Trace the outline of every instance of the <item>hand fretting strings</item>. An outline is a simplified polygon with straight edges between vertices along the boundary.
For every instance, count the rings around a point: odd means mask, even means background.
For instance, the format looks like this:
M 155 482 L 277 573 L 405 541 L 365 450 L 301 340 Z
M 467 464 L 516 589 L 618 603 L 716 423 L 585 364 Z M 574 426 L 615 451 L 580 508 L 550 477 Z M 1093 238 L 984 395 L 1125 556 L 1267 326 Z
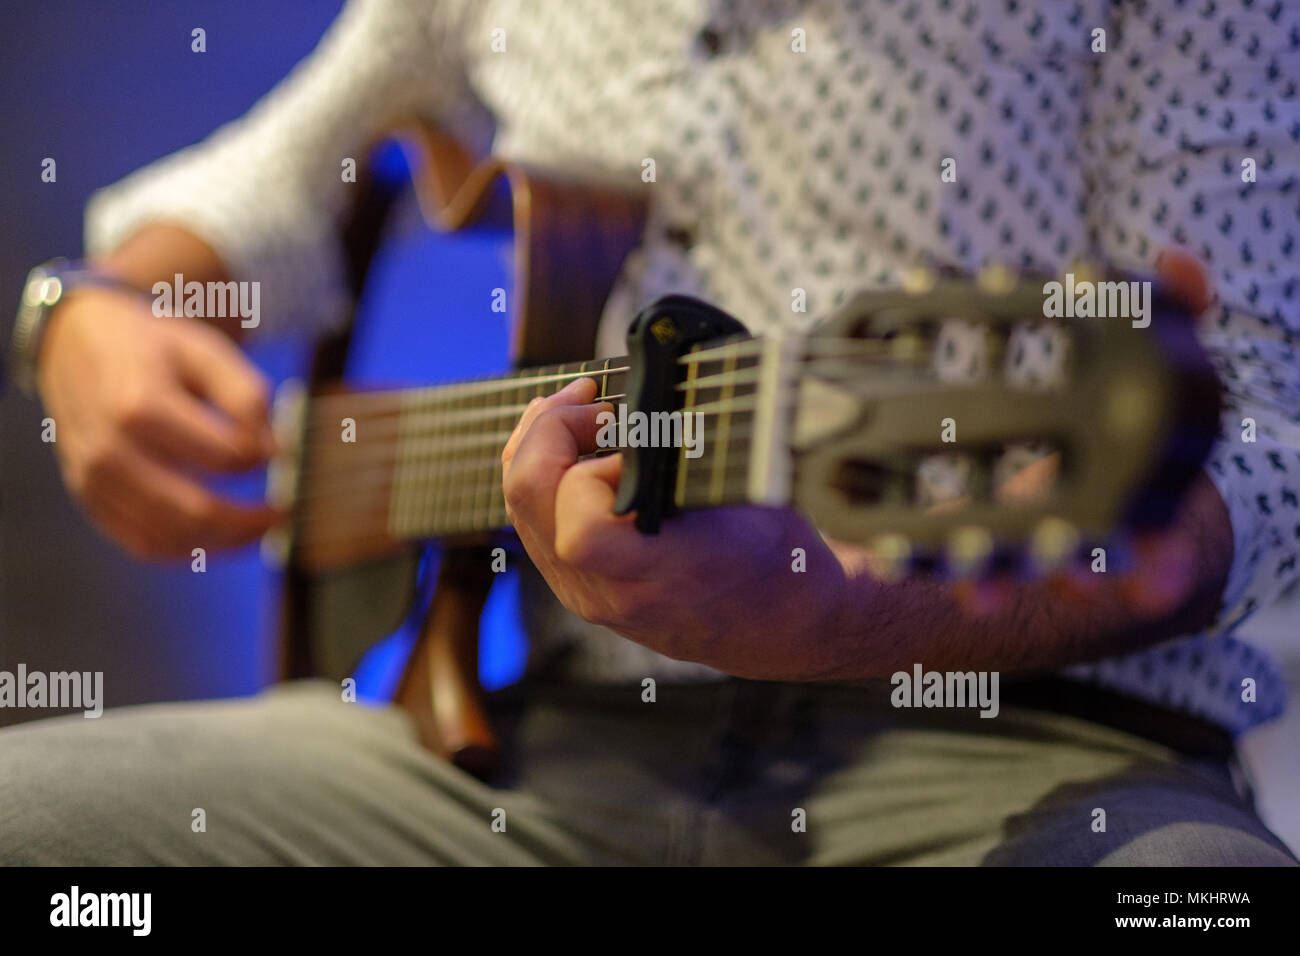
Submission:
M 297 503 L 295 532 L 319 545 L 327 539 L 430 538 L 498 529 L 508 524 L 501 492 L 501 450 L 530 399 L 550 394 L 575 378 L 592 377 L 598 385 L 597 401 L 622 401 L 629 367 L 624 357 L 524 370 L 507 377 L 440 386 L 383 391 L 326 393 L 312 399 L 303 436 L 303 467 Z M 743 339 L 694 349 L 680 359 L 683 414 L 699 414 L 702 457 L 691 459 L 679 451 L 674 501 L 681 508 L 745 502 L 762 358 L 761 340 Z M 813 342 L 804 360 L 880 358 L 896 363 L 899 355 L 879 342 Z M 355 442 L 341 441 L 344 418 L 355 421 Z

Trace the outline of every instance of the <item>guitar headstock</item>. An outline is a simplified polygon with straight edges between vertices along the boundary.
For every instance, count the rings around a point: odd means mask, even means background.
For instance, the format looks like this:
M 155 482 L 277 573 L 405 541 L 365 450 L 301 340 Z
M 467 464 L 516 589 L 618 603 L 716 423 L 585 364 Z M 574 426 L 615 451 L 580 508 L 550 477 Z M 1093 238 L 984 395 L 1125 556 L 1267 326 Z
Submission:
M 923 270 L 911 275 L 903 291 L 860 294 L 808 337 L 799 367 L 789 442 L 793 452 L 792 499 L 827 536 L 868 545 L 896 568 L 935 565 L 959 575 L 1027 560 L 1043 571 L 1115 532 L 1165 524 L 1205 458 L 1218 430 L 1219 382 L 1195 338 L 1192 320 L 1156 282 L 1119 276 L 1110 281 L 1082 266 L 1055 280 L 990 269 L 975 282 L 944 279 Z M 1091 286 L 1091 308 L 1082 300 Z

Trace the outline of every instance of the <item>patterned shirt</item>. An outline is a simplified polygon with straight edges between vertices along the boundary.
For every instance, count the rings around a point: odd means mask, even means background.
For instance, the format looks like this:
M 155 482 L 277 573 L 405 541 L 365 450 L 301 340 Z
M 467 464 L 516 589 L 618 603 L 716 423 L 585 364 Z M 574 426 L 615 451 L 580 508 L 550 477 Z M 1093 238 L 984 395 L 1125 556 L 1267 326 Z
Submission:
M 339 169 L 395 118 L 420 112 L 498 155 L 639 184 L 648 159 L 656 163 L 652 206 L 643 245 L 629 260 L 601 327 L 601 353 L 623 352 L 622 330 L 637 307 L 670 290 L 700 295 L 744 319 L 757 334 L 780 325 L 807 328 L 858 289 L 892 286 L 917 261 L 973 272 L 991 260 L 1051 274 L 1080 257 L 1148 273 L 1162 248 L 1182 246 L 1208 265 L 1218 299 L 1201 335 L 1229 390 L 1221 437 L 1206 468 L 1232 515 L 1235 555 L 1218 619 L 1208 632 L 1070 671 L 1074 676 L 1208 717 L 1237 732 L 1281 712 L 1287 690 L 1267 655 L 1232 635 L 1238 625 L 1295 581 L 1300 543 L 1300 366 L 1294 358 L 1300 323 L 1300 187 L 1300 5 L 1279 0 L 997 0 L 754 0 L 353 0 L 313 54 L 245 117 L 95 196 L 88 211 L 87 246 L 101 253 L 153 218 L 184 222 L 213 246 L 237 278 L 262 281 L 265 331 L 323 328 L 343 315 L 344 287 L 337 226 L 350 198 Z M 554 612 L 544 628 L 550 640 L 578 644 L 573 673 L 592 679 L 717 676 L 699 665 L 680 664 Z M 806 290 L 806 313 L 791 311 L 794 288 Z M 1255 421 L 1256 441 L 1243 441 L 1245 418 Z M 1256 700 L 1242 701 L 1245 679 L 1256 684 Z M 955 182 L 939 175 L 949 159 Z

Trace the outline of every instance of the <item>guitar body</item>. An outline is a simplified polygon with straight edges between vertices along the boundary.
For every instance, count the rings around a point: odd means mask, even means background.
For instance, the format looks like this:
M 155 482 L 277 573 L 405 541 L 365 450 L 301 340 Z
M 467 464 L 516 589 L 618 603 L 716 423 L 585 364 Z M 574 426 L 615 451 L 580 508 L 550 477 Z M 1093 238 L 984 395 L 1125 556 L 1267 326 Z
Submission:
M 512 297 L 512 361 L 520 367 L 590 359 L 601 311 L 627 254 L 639 243 L 644 222 L 644 202 L 639 196 L 539 173 L 517 164 L 489 159 L 476 164 L 454 140 L 432 126 L 414 123 L 392 134 L 407 155 L 415 195 L 426 223 L 440 231 L 455 231 L 481 224 L 509 225 L 514 235 L 514 291 Z M 286 554 L 281 610 L 280 676 L 283 680 L 317 675 L 340 681 L 352 672 L 367 648 L 399 627 L 413 609 L 423 548 L 408 541 L 375 539 L 329 554 L 329 568 L 305 557 L 302 549 L 290 543 Z M 411 715 L 424 746 L 482 778 L 492 772 L 497 744 L 484 713 L 478 675 L 479 620 L 493 581 L 490 536 L 479 535 L 445 540 L 433 594 L 394 700 Z M 367 175 L 360 180 L 360 199 L 344 236 L 353 299 L 358 302 L 399 188 Z M 340 390 L 353 329 L 351 324 L 318 347 L 312 366 L 307 396 Z

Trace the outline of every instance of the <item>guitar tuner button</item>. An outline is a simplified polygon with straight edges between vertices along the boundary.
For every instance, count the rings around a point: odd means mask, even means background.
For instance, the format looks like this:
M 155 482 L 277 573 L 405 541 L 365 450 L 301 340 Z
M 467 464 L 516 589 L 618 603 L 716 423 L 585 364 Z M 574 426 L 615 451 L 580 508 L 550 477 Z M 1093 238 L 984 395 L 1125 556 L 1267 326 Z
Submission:
M 1073 524 L 1059 517 L 1048 517 L 1040 521 L 1033 533 L 1031 544 L 1031 552 L 1035 565 L 1041 574 L 1057 569 L 1076 553 L 1081 540 L 1078 532 Z
M 932 270 L 923 266 L 916 266 L 905 271 L 902 278 L 902 287 L 905 292 L 914 295 L 919 295 L 927 293 L 933 290 L 937 282 L 937 276 Z
M 1094 262 L 1080 259 L 1070 263 L 1069 272 L 1073 275 L 1076 286 L 1082 282 L 1096 283 L 1104 278 L 1104 270 Z
M 948 542 L 948 561 L 951 571 L 960 576 L 974 575 L 984 570 L 993 554 L 994 548 L 994 540 L 992 535 L 987 529 L 977 526 L 964 526 L 954 531 L 950 536 Z
M 982 291 L 995 295 L 1004 295 L 1010 293 L 1016 286 L 1018 279 L 1018 274 L 1014 269 L 1004 263 L 990 263 L 980 270 L 976 279 L 977 284 Z
M 895 533 L 887 533 L 876 536 L 871 545 L 874 559 L 873 567 L 879 577 L 888 582 L 897 581 L 906 574 L 912 555 L 912 547 L 908 537 Z

